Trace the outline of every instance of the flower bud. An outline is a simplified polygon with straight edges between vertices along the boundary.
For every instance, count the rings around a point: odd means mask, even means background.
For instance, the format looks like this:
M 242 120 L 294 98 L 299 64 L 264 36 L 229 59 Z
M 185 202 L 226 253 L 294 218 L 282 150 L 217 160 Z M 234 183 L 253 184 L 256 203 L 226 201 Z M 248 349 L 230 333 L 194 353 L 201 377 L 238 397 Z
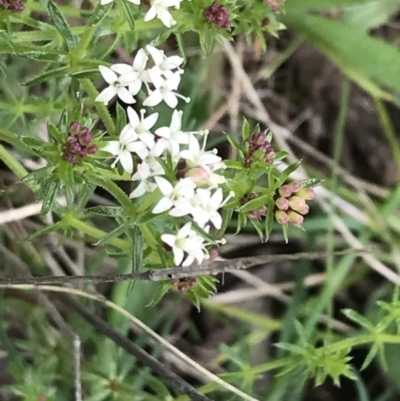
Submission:
M 221 5 L 215 2 L 213 4 L 204 10 L 205 15 L 208 22 L 215 24 L 219 28 L 230 28 L 231 24 L 228 8 L 224 5 Z
M 98 150 L 98 146 L 95 144 L 88 146 L 86 149 L 87 154 L 95 154 Z
M 77 164 L 77 160 L 76 156 L 71 153 L 67 152 L 64 152 L 63 156 L 64 160 L 65 160 L 70 163 L 73 164 Z
M 289 202 L 290 208 L 296 211 L 300 211 L 306 204 L 304 199 L 298 196 L 291 196 L 293 197 L 289 198 Z
M 289 200 L 283 197 L 278 197 L 280 198 L 276 199 L 275 203 L 278 208 L 278 209 L 283 210 L 288 210 L 289 208 Z
M 299 226 L 303 224 L 304 218 L 303 216 L 294 211 L 289 211 L 288 214 L 288 221 L 292 224 L 298 226 Z
M 283 197 L 285 197 L 287 198 L 291 196 L 292 192 L 292 191 L 288 185 L 283 185 L 282 187 L 278 189 L 279 194 Z
M 93 136 L 89 129 L 87 127 L 83 127 L 79 136 L 79 141 L 82 145 L 86 146 L 87 145 L 93 140 Z
M 289 220 L 288 214 L 286 212 L 282 210 L 279 210 L 275 212 L 275 217 L 278 223 L 282 225 L 287 224 Z
M 82 127 L 80 123 L 77 121 L 75 121 L 71 123 L 70 128 L 70 133 L 73 135 L 79 135 L 80 132 Z
M 267 210 L 266 206 L 260 206 L 260 207 L 256 209 L 249 212 L 248 215 L 249 219 L 255 221 L 259 221 L 266 215 L 267 211 Z
M 305 188 L 301 188 L 298 192 L 297 190 L 296 195 L 301 197 L 306 200 L 311 200 L 315 198 L 315 192 L 313 188 L 309 187 Z
M 286 185 L 290 188 L 290 189 L 292 193 L 299 191 L 301 188 L 301 183 L 297 181 L 293 181 Z

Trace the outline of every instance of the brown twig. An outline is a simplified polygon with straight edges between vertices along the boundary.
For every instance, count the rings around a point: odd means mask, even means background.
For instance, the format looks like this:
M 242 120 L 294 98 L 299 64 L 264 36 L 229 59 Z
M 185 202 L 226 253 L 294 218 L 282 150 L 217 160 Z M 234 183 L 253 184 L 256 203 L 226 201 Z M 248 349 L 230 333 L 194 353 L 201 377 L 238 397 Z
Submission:
M 326 257 L 326 252 L 306 252 L 290 254 L 270 255 L 264 255 L 233 259 L 220 259 L 204 264 L 185 267 L 177 267 L 161 269 L 152 269 L 145 272 L 126 274 L 104 275 L 52 276 L 35 277 L 17 278 L 4 278 L 0 279 L 0 285 L 24 285 L 29 284 L 33 285 L 52 284 L 58 285 L 79 282 L 95 283 L 106 282 L 137 281 L 158 281 L 219 274 L 248 268 L 267 263 L 305 259 L 313 260 L 318 259 L 322 259 Z M 361 249 L 346 249 L 348 250 L 338 251 L 333 254 L 337 256 L 353 254 L 360 254 L 369 253 L 371 250 Z

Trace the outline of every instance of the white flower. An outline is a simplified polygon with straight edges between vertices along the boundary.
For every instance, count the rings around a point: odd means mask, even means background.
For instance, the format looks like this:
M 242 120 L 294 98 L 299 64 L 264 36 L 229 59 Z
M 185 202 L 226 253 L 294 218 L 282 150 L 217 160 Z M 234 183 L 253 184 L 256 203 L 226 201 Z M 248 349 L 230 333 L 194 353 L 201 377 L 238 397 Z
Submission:
M 110 3 L 115 0 L 101 0 L 100 3 L 101 5 L 105 5 Z M 140 0 L 127 0 L 134 4 L 139 5 L 140 5 Z
M 158 159 L 162 154 L 165 149 L 163 142 L 158 141 L 153 144 L 153 147 L 142 149 L 137 153 L 141 160 L 149 166 L 151 171 L 156 175 L 164 175 L 165 173 L 164 169 Z
M 223 201 L 223 193 L 221 188 L 218 188 L 211 196 L 211 190 L 207 189 L 198 188 L 195 195 L 191 200 L 193 208 L 192 215 L 194 220 L 200 227 L 204 227 L 208 221 L 212 221 L 211 222 L 218 231 L 222 225 L 222 217 L 217 211 L 226 204 L 226 202 L 235 194 L 231 193 Z
M 174 74 L 173 70 L 177 70 L 180 74 L 184 73 L 180 66 L 184 61 L 183 57 L 178 56 L 174 56 L 166 57 L 163 51 L 156 48 L 150 45 L 147 45 L 146 48 L 153 60 L 155 64 L 155 66 L 151 68 L 152 73 L 167 78 Z
M 139 185 L 135 189 L 130 195 L 130 198 L 137 198 L 143 196 L 147 192 L 152 192 L 156 189 L 158 185 L 154 181 L 154 177 L 157 175 L 161 175 L 156 172 L 151 171 L 150 167 L 147 163 L 143 162 L 143 163 L 139 164 L 137 168 L 137 172 L 131 177 L 132 181 L 140 181 Z
M 199 264 L 209 257 L 208 253 L 204 248 L 204 239 L 198 235 L 195 231 L 191 229 L 191 223 L 189 222 L 184 225 L 178 232 L 176 235 L 168 234 L 164 234 L 161 236 L 161 240 L 171 247 L 174 255 L 174 263 L 177 267 L 182 264 L 182 266 L 190 266 L 196 259 Z M 184 262 L 182 263 L 186 252 L 187 256 Z
M 157 204 L 152 211 L 155 215 L 170 210 L 169 213 L 171 216 L 178 217 L 190 214 L 192 210 L 190 200 L 194 195 L 195 184 L 192 179 L 186 178 L 181 180 L 174 186 L 169 181 L 162 177 L 155 177 L 156 182 L 160 190 L 164 196 Z
M 191 100 L 175 92 L 179 85 L 181 77 L 179 73 L 175 73 L 169 77 L 165 81 L 155 73 L 149 70 L 149 75 L 151 80 L 156 88 L 155 90 L 150 92 L 149 96 L 147 97 L 143 103 L 144 106 L 148 106 L 153 107 L 159 104 L 164 100 L 167 105 L 172 108 L 175 109 L 178 104 L 178 97 L 188 102 Z
M 129 122 L 128 126 L 132 128 L 138 136 L 141 141 L 145 143 L 147 147 L 152 148 L 155 142 L 154 136 L 150 131 L 157 121 L 159 113 L 154 113 L 149 116 L 145 118 L 143 117 L 146 112 L 143 108 L 140 112 L 141 114 L 140 118 L 136 111 L 132 107 L 128 107 L 127 111 Z
M 167 28 L 169 28 L 176 23 L 173 19 L 172 16 L 168 10 L 169 7 L 174 7 L 178 9 L 182 0 L 150 0 L 151 7 L 145 16 L 144 21 L 150 21 L 156 17 L 160 19 Z
M 131 174 L 133 170 L 133 162 L 131 152 L 137 152 L 145 148 L 145 144 L 138 140 L 137 134 L 133 131 L 125 127 L 120 134 L 118 141 L 111 141 L 102 149 L 108 152 L 117 157 L 111 166 L 114 168 L 119 160 L 125 171 Z
M 181 126 L 182 112 L 180 111 L 174 110 L 172 117 L 170 127 L 162 127 L 156 130 L 155 133 L 157 136 L 161 137 L 160 141 L 164 144 L 165 148 L 169 151 L 174 161 L 178 160 L 180 156 L 180 144 L 189 144 L 189 135 L 192 133 L 185 133 L 181 131 Z
M 105 66 L 99 66 L 100 72 L 104 79 L 109 85 L 109 86 L 102 91 L 96 98 L 95 101 L 102 102 L 106 105 L 117 95 L 121 100 L 128 104 L 132 104 L 136 102 L 126 87 L 135 79 L 135 75 L 131 73 L 128 73 L 123 76 L 118 77 L 118 76 L 112 69 Z
M 206 170 L 210 170 L 210 166 L 218 166 L 222 167 L 221 163 L 221 157 L 217 156 L 217 150 L 207 151 L 204 150 L 206 140 L 204 140 L 204 144 L 201 149 L 199 142 L 195 136 L 191 135 L 189 138 L 189 145 L 188 150 L 185 150 L 180 153 L 181 158 L 185 159 L 188 167 L 190 168 L 201 167 L 205 168 Z M 215 170 L 215 167 L 212 169 Z
M 141 88 L 144 82 L 147 88 L 147 82 L 149 82 L 149 78 L 148 73 L 146 68 L 148 57 L 144 49 L 139 49 L 135 57 L 132 65 L 121 63 L 114 64 L 111 69 L 121 75 L 122 80 L 126 75 L 130 75 L 131 79 L 129 83 L 129 91 L 132 96 L 137 95 Z

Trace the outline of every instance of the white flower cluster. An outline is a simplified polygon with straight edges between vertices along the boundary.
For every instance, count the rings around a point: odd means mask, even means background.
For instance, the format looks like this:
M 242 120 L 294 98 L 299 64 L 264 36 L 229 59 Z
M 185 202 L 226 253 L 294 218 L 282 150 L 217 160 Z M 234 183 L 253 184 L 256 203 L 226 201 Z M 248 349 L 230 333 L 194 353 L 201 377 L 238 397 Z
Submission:
M 147 45 L 146 50 L 141 49 L 137 52 L 132 65 L 121 63 L 114 64 L 110 68 L 105 66 L 99 66 L 100 72 L 104 79 L 109 85 L 96 97 L 95 101 L 101 102 L 107 105 L 116 95 L 123 101 L 128 104 L 133 104 L 137 102 L 134 98 L 139 92 L 144 85 L 147 88 L 148 96 L 142 105 L 152 107 L 157 105 L 164 101 L 170 108 L 176 108 L 179 97 L 189 103 L 190 99 L 184 97 L 176 92 L 180 83 L 181 75 L 183 71 L 180 67 L 184 60 L 178 56 L 165 57 L 164 52 L 152 46 Z M 154 64 L 151 68 L 146 68 L 149 60 L 149 54 Z
M 152 211 L 155 214 L 167 213 L 174 217 L 190 216 L 197 225 L 207 232 L 210 228 L 209 222 L 218 230 L 222 225 L 222 218 L 218 211 L 232 195 L 231 193 L 224 200 L 222 188 L 218 186 L 226 181 L 217 171 L 226 167 L 216 150 L 206 151 L 207 131 L 183 132 L 181 128 L 182 120 L 182 112 L 174 109 L 169 127 L 161 127 L 152 131 L 159 117 L 158 112 L 145 117 L 145 110 L 140 110 L 140 115 L 132 108 L 128 106 L 127 111 L 129 122 L 122 130 L 117 141 L 111 141 L 102 149 L 116 156 L 113 167 L 119 162 L 125 171 L 132 175 L 132 180 L 138 184 L 130 195 L 131 198 L 137 198 L 159 189 L 162 195 L 161 199 L 157 202 Z M 175 265 L 187 266 L 196 261 L 200 263 L 209 257 L 204 238 L 192 229 L 192 223 L 186 223 L 177 234 L 163 234 L 161 240 L 172 247 Z M 144 63 L 135 61 L 131 71 L 127 71 L 125 67 L 117 67 L 110 71 L 120 72 L 119 82 L 127 82 L 124 77 L 131 73 L 140 83 L 132 80 L 130 84 L 135 89 L 127 90 L 130 95 L 139 90 L 142 84 L 148 82 L 143 76 L 154 74 L 167 80 L 180 75 L 183 71 L 179 67 L 182 62 L 180 58 L 167 58 L 163 55 L 164 63 L 155 62 L 156 66 L 144 73 L 138 66 Z M 117 85 L 111 85 L 98 96 L 106 97 L 103 92 L 117 93 L 121 98 Z M 157 49 L 151 48 L 149 51 L 152 56 Z M 152 98 L 154 91 L 146 100 Z M 178 69 L 178 73 L 171 70 Z M 171 174 L 177 178 L 172 178 Z
M 172 16 L 168 10 L 168 8 L 173 7 L 177 9 L 181 8 L 180 7 L 181 0 L 150 0 L 150 8 L 144 17 L 144 21 L 149 21 L 157 17 L 157 18 L 161 20 L 164 25 L 169 28 L 176 23 L 172 17 Z M 115 0 L 100 0 L 100 5 L 105 5 L 110 3 Z M 136 5 L 140 5 L 140 0 L 127 0 Z

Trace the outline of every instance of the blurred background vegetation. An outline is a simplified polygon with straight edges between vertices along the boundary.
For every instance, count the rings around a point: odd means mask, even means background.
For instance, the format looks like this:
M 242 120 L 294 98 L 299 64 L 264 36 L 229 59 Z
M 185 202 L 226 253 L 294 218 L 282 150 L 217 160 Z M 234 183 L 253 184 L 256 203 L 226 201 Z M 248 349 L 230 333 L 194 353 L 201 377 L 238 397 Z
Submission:
M 128 312 L 194 361 L 259 400 L 271 401 L 398 400 L 400 396 L 400 346 L 385 347 L 386 364 L 376 357 L 367 369 L 360 369 L 370 349 L 361 347 L 351 351 L 355 379 L 342 378 L 338 387 L 329 378 L 317 387 L 313 379 L 303 382 L 297 374 L 277 375 L 270 362 L 286 354 L 273 345 L 278 342 L 299 343 L 295 320 L 301 322 L 306 336 L 316 344 L 352 337 L 358 330 L 340 311 L 345 308 L 353 309 L 375 322 L 378 318 L 376 300 L 390 301 L 400 269 L 400 188 L 399 184 L 400 154 L 399 130 L 400 126 L 400 2 L 396 0 L 286 0 L 286 12 L 277 18 L 288 28 L 279 32 L 279 37 L 266 36 L 267 52 L 257 36 L 238 35 L 233 42 L 223 41 L 217 44 L 212 55 L 204 59 L 196 35 L 185 34 L 187 62 L 181 90 L 193 101 L 183 106 L 185 129 L 206 128 L 211 131 L 210 147 L 217 146 L 226 158 L 235 156 L 222 133 L 239 136 L 243 117 L 273 131 L 275 148 L 288 151 L 292 160 L 303 159 L 301 177 L 311 176 L 323 180 L 302 230 L 293 228 L 287 245 L 278 226 L 267 243 L 262 244 L 250 225 L 240 235 L 234 235 L 236 225 L 234 220 L 221 255 L 227 257 L 328 250 L 326 259 L 273 263 L 219 278 L 218 292 L 197 310 L 183 294 L 171 292 L 156 307 L 148 307 L 155 290 L 153 283 L 137 282 L 129 292 L 129 283 L 79 286 L 82 291 L 96 292 Z M 108 338 L 100 334 L 83 318 L 68 308 L 51 292 L 44 299 L 33 292 L 5 288 L 0 294 L 0 400 L 74 400 L 74 360 L 69 333 L 77 333 L 82 344 L 81 370 L 84 400 L 181 400 L 168 384 Z M 110 258 L 104 250 L 94 247 L 91 239 L 78 232 L 63 242 L 56 232 L 31 241 L 23 241 L 28 235 L 52 223 L 52 216 L 39 217 L 35 196 L 4 164 L 0 164 L 0 276 L 127 273 L 132 269 L 127 260 Z M 48 79 L 39 85 L 25 86 L 21 84 L 40 74 L 44 65 L 10 54 L 2 57 L 0 79 L 0 119 L 3 136 L 7 130 L 44 139 L 48 137 L 45 117 L 58 115 L 66 104 L 63 79 Z M 140 326 L 137 320 L 127 318 L 105 304 L 80 298 L 80 302 L 196 387 L 208 392 L 212 401 L 244 399 L 211 381 L 209 376 L 165 346 Z M 112 44 L 112 38 L 103 37 L 97 45 L 98 59 L 108 52 L 111 62 L 131 62 L 133 55 Z M 10 150 L 29 171 L 43 167 L 43 161 L 16 144 Z M 335 258 L 334 249 L 363 248 L 374 249 L 362 258 L 350 255 Z M 90 205 L 110 205 L 113 201 L 99 188 L 91 196 Z M 105 218 L 93 220 L 93 224 L 106 231 L 113 229 L 112 222 Z M 164 47 L 167 53 L 178 53 L 178 46 L 175 38 L 169 38 Z M 43 16 L 35 2 L 31 0 L 32 17 L 40 21 Z M 71 24 L 80 20 L 71 10 L 81 3 L 61 4 L 72 13 Z

